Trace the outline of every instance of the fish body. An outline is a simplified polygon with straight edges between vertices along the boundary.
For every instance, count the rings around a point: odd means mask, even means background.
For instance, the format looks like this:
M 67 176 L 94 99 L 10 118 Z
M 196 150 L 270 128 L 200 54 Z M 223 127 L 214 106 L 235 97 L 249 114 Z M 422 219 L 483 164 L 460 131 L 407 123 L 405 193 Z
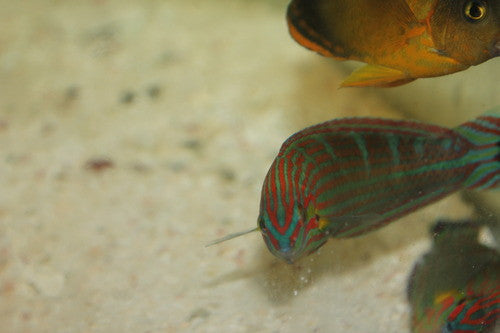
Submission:
M 267 173 L 262 188 L 258 226 L 270 251 L 275 255 L 291 263 L 304 255 L 314 252 L 331 237 L 341 238 L 358 236 L 379 228 L 396 219 L 462 188 L 480 189 L 495 188 L 500 185 L 500 107 L 495 111 L 453 129 L 413 121 L 370 118 L 348 118 L 329 121 L 299 131 L 285 141 Z
M 411 306 L 411 328 L 413 333 L 460 333 L 489 332 L 493 333 L 495 329 L 499 329 L 500 307 L 500 256 L 496 250 L 486 247 L 477 241 L 480 225 L 471 221 L 459 222 L 451 222 L 441 221 L 434 225 L 432 232 L 434 239 L 431 251 L 424 255 L 415 266 L 411 275 L 408 286 L 408 299 Z
M 287 17 L 289 30 L 293 38 L 300 44 L 325 56 L 343 60 L 356 60 L 369 64 L 355 71 L 343 82 L 342 86 L 374 86 L 387 87 L 396 86 L 410 82 L 418 78 L 439 76 L 461 71 L 473 65 L 479 64 L 500 54 L 500 0 L 317 0 L 292 0 L 288 8 Z

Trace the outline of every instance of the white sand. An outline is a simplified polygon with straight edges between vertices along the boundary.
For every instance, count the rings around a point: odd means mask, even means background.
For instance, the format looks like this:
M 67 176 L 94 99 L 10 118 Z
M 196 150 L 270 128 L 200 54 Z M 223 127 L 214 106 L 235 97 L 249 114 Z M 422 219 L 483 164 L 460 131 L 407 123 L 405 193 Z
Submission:
M 318 253 L 292 267 L 271 257 L 258 233 L 206 249 L 204 243 L 228 233 L 255 226 L 262 180 L 282 141 L 293 132 L 316 122 L 347 115 L 401 117 L 372 90 L 336 89 L 346 72 L 336 64 L 304 50 L 289 39 L 284 20 L 286 1 L 202 0 L 132 1 L 16 1 L 0 0 L 0 332 L 407 332 L 409 311 L 405 297 L 406 280 L 413 262 L 427 247 L 427 224 L 440 216 L 464 217 L 471 212 L 455 195 L 375 233 L 353 240 L 331 241 Z M 106 159 L 110 164 L 103 163 L 91 166 L 94 159 Z

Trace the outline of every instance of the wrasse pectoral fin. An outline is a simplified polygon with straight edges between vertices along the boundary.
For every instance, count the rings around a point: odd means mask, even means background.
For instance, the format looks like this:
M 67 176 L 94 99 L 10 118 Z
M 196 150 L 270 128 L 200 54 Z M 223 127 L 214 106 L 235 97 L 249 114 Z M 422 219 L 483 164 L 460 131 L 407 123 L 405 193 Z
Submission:
M 318 224 L 320 230 L 326 230 L 328 226 L 329 224 L 330 226 L 330 220 L 329 220 L 325 218 L 320 218 Z
M 401 71 L 384 66 L 374 65 L 366 65 L 356 70 L 342 82 L 341 87 L 392 87 L 406 84 L 416 79 L 413 78 L 408 78 L 406 74 Z
M 434 300 L 434 304 L 440 304 L 448 299 L 455 299 L 460 298 L 466 296 L 462 293 L 461 293 L 457 290 L 449 290 L 444 292 L 443 292 L 435 296 Z

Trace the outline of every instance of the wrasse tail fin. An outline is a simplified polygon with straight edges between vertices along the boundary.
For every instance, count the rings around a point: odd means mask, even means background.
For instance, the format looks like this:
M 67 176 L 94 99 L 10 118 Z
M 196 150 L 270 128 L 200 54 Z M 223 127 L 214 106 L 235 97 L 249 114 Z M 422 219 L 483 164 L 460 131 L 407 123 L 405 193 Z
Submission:
M 466 187 L 476 189 L 500 189 L 500 106 L 474 120 L 464 123 L 454 130 L 478 147 L 472 150 L 465 158 L 469 159 L 471 163 L 479 163 L 479 165 L 471 174 L 465 184 Z
M 393 87 L 405 84 L 411 82 L 416 79 L 407 77 L 407 75 L 401 71 L 384 66 L 374 65 L 366 65 L 352 72 L 351 75 L 342 82 L 341 87 Z

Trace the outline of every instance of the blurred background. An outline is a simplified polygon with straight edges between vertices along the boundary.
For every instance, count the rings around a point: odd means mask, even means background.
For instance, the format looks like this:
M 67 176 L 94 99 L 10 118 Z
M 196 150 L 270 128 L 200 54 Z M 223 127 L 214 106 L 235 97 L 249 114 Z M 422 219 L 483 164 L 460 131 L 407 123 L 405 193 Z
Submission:
M 457 194 L 421 210 L 377 232 L 355 239 L 329 242 L 319 252 L 290 267 L 271 256 L 257 232 L 207 249 L 204 245 L 215 238 L 256 225 L 262 181 L 282 142 L 292 133 L 314 123 L 343 116 L 374 116 L 418 119 L 452 127 L 500 103 L 498 59 L 463 72 L 440 78 L 422 79 L 402 87 L 389 89 L 337 89 L 353 65 L 326 59 L 300 47 L 289 37 L 285 21 L 286 0 L 86 0 L 37 0 L 15 1 L 0 0 L 0 332 L 408 332 L 409 308 L 404 294 L 411 265 L 429 247 L 428 224 L 441 217 L 460 218 L 471 216 L 473 209 Z M 484 195 L 479 200 L 489 210 L 499 210 L 498 196 Z

